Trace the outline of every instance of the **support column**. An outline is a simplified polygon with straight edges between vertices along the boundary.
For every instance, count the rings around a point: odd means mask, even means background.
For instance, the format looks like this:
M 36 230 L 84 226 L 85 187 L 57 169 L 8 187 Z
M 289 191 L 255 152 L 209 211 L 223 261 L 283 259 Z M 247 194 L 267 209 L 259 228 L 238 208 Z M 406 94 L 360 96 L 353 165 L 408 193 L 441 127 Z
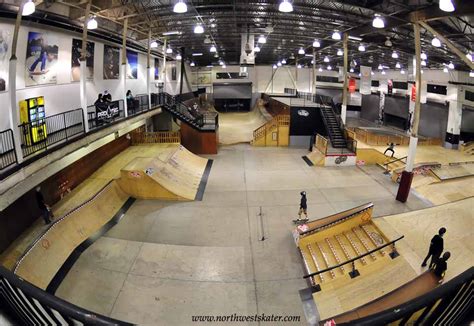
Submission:
M 295 63 L 295 78 L 294 83 L 296 91 L 297 93 L 298 85 L 298 59 L 296 56 Z
M 407 162 L 405 169 L 402 173 L 399 187 L 396 198 L 399 202 L 406 202 L 409 194 L 413 177 L 413 171 L 412 173 L 415 158 L 418 139 L 418 131 L 420 115 L 421 101 L 421 51 L 420 28 L 419 22 L 413 24 L 414 26 L 415 48 L 416 59 L 415 62 L 415 86 L 416 90 L 415 95 L 415 105 L 413 115 L 413 122 L 410 127 L 410 138 Z
M 344 32 L 343 39 L 344 63 L 343 72 L 343 91 L 342 98 L 341 117 L 342 121 L 344 124 L 346 123 L 347 107 L 348 82 L 347 74 L 348 66 L 348 34 Z
M 12 50 L 10 59 L 9 64 L 8 87 L 10 103 L 9 118 L 10 125 L 13 132 L 13 139 L 15 147 L 15 151 L 18 163 L 23 162 L 23 154 L 21 148 L 21 137 L 19 129 L 19 113 L 17 108 L 16 85 L 16 71 L 17 61 L 16 52 L 18 40 L 19 31 L 21 23 L 23 7 L 26 2 L 25 0 L 20 3 L 18 14 L 17 14 L 12 43 Z
M 80 101 L 83 112 L 85 133 L 89 132 L 89 127 L 87 107 L 87 98 L 86 75 L 86 70 L 87 48 L 87 24 L 89 17 L 91 4 L 91 0 L 89 0 L 86 6 L 84 24 L 83 26 L 82 45 L 80 61 Z
M 183 85 L 183 78 L 185 73 L 184 68 L 185 70 L 184 59 L 185 49 L 186 48 L 182 47 L 180 49 L 182 60 L 181 58 L 180 71 L 180 93 L 178 94 L 182 95 Z
M 163 92 L 166 92 L 166 57 L 167 39 L 164 40 L 163 51 L 163 69 L 162 74 L 163 88 Z
M 312 76 L 311 93 L 316 94 L 316 51 L 313 47 L 313 59 L 312 72 Z
M 458 149 L 460 138 L 461 127 L 462 119 L 462 106 L 463 94 L 459 86 L 455 85 L 448 85 L 448 91 L 449 109 L 446 135 L 444 143 L 444 148 L 454 149 Z
M 148 44 L 147 63 L 147 76 L 146 81 L 147 85 L 148 103 L 148 108 L 150 111 L 151 107 L 151 80 L 152 76 L 151 59 L 151 45 L 150 47 L 151 41 L 151 30 L 150 28 L 148 35 Z
M 128 117 L 128 109 L 126 95 L 127 90 L 126 85 L 127 76 L 125 75 L 127 74 L 126 67 L 126 44 L 127 36 L 128 22 L 128 18 L 125 18 L 124 23 L 123 31 L 122 48 L 122 55 L 121 70 L 120 75 L 122 88 L 122 94 L 124 102 L 124 107 L 125 117 Z

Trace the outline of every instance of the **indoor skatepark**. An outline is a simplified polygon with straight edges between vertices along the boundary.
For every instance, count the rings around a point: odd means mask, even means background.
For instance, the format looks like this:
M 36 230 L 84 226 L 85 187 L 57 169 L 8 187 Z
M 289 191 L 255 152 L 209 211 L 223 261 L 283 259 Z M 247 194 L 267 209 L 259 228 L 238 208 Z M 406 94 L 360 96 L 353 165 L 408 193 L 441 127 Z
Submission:
M 35 77 L 16 88 L 7 109 L 14 113 L 16 99 L 29 110 L 20 112 L 21 124 L 0 134 L 0 237 L 0 325 L 56 325 L 79 324 L 120 325 L 185 325 L 215 321 L 232 324 L 361 325 L 411 324 L 432 325 L 467 325 L 472 322 L 474 176 L 471 133 L 472 101 L 466 95 L 472 90 L 468 64 L 450 48 L 451 57 L 457 70 L 441 81 L 449 95 L 430 93 L 435 79 L 442 75 L 433 48 L 416 97 L 401 85 L 400 70 L 384 68 L 383 74 L 372 64 L 372 83 L 368 83 L 369 94 L 364 94 L 364 77 L 345 69 L 340 83 L 336 66 L 349 68 L 347 60 L 334 51 L 332 69 L 318 70 L 327 64 L 323 55 L 341 46 L 353 61 L 370 66 L 353 48 L 354 39 L 329 44 L 329 51 L 311 45 L 304 56 L 285 42 L 277 65 L 266 59 L 272 56 L 263 51 L 255 63 L 240 63 L 222 53 L 213 69 L 205 66 L 213 55 L 194 56 L 180 47 L 192 44 L 172 34 L 157 38 L 158 49 L 141 37 L 118 35 L 130 49 L 117 49 L 117 80 L 113 81 L 113 45 L 118 46 L 117 40 L 103 40 L 99 34 L 105 17 L 98 10 L 113 10 L 94 0 L 78 4 L 55 3 L 51 8 L 35 0 L 36 13 L 22 16 L 19 40 L 32 43 L 29 30 L 49 30 L 49 20 L 30 21 L 46 11 L 58 19 L 77 12 L 96 13 L 100 29 L 82 35 L 96 43 L 96 59 L 104 49 L 104 63 L 94 60 L 95 70 L 81 57 L 81 79 L 68 86 L 69 73 L 58 71 L 58 82 L 52 80 L 54 60 L 65 60 L 63 55 L 47 59 L 48 75 L 33 71 Z M 114 100 L 103 106 L 96 103 L 73 111 L 42 115 L 59 107 L 54 94 L 60 88 L 75 87 L 67 106 L 76 96 L 84 106 L 101 86 L 112 90 Z M 444 251 L 452 254 L 443 277 L 421 265 L 434 235 L 444 226 Z M 145 27 L 133 21 L 146 15 L 141 9 L 123 3 L 115 9 L 132 15 L 118 25 L 137 34 L 150 27 L 149 40 L 162 33 L 160 26 Z M 444 16 L 438 2 L 408 7 L 407 12 L 430 13 L 440 24 L 474 8 L 453 0 L 456 8 L 452 16 Z M 0 11 L 12 33 L 3 36 L 12 43 L 18 6 L 0 4 Z M 208 5 L 217 15 L 224 13 L 207 2 L 177 1 L 207 18 Z M 272 43 L 273 31 L 264 32 L 271 44 L 259 43 L 259 33 L 246 31 L 242 42 L 282 50 Z M 282 0 L 304 14 L 305 5 L 332 13 L 332 5 Z M 397 3 L 383 0 L 384 4 L 364 4 L 360 7 L 370 26 L 373 12 Z M 297 220 L 302 190 L 307 194 L 307 221 Z M 408 67 L 417 54 L 414 36 L 412 54 L 403 52 L 402 60 Z M 431 33 L 428 23 L 408 20 L 403 26 L 408 30 L 419 25 Z M 209 38 L 221 35 L 202 21 Z M 60 49 L 72 36 L 56 31 L 61 38 Z M 161 7 L 176 16 L 172 2 Z M 238 46 L 237 52 L 250 61 L 251 56 Z M 83 77 L 92 69 L 94 84 Z M 412 66 L 414 80 L 421 76 L 420 70 Z M 137 96 L 124 96 L 128 87 Z M 182 58 L 166 51 L 171 46 Z M 52 223 L 45 224 L 45 210 Z M 275 5 L 278 16 L 286 14 Z M 222 17 L 212 21 L 220 27 Z M 37 59 L 26 57 L 30 66 Z M 53 42 L 44 35 L 41 42 Z M 42 44 L 35 55 L 42 56 Z M 435 122 L 433 116 L 447 118 Z M 214 86 L 220 90 L 214 99 Z M 239 13 L 241 4 L 233 4 Z

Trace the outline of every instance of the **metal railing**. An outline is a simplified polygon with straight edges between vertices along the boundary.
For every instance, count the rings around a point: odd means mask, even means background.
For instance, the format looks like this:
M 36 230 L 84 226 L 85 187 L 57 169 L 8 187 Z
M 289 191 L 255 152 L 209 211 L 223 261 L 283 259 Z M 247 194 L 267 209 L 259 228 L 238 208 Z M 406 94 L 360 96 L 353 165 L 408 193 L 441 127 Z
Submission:
M 133 99 L 127 99 L 127 106 L 128 114 L 129 116 L 138 114 L 143 112 L 149 110 L 149 98 L 147 94 L 138 94 L 140 95 L 136 95 Z
M 2 266 L 0 266 L 0 304 L 4 307 L 9 309 L 23 325 L 114 325 L 127 326 L 132 324 L 114 319 L 83 309 L 46 292 L 28 282 L 21 279 Z
M 297 90 L 296 89 L 288 88 L 284 88 L 284 93 L 287 94 L 295 95 L 297 94 Z
M 0 170 L 4 169 L 9 166 L 13 164 L 17 163 L 17 158 L 16 154 L 14 141 L 13 136 L 13 131 L 10 129 L 0 132 Z
M 34 121 L 28 123 L 24 123 L 19 126 L 20 132 L 22 153 L 25 158 L 37 152 L 45 150 L 54 145 L 62 142 L 66 142 L 70 139 L 85 132 L 82 109 L 77 109 L 58 114 Z

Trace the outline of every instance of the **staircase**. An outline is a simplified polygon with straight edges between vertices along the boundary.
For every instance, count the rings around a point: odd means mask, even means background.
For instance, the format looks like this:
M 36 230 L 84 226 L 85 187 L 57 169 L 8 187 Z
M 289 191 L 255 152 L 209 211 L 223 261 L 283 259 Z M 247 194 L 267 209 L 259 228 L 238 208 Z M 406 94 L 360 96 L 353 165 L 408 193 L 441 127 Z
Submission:
M 278 115 L 274 117 L 274 118 L 255 130 L 254 129 L 253 136 L 253 140 L 251 141 L 251 145 L 256 146 L 288 146 L 288 138 L 289 124 L 290 120 L 288 115 Z M 273 137 L 272 133 L 277 133 L 276 139 Z
M 336 115 L 331 107 L 322 107 L 321 110 L 322 118 L 328 132 L 331 143 L 333 148 L 347 148 L 347 142 L 343 130 L 341 129 L 340 118 L 336 116 Z
M 384 238 L 378 231 L 371 221 L 346 230 L 331 237 L 327 237 L 316 242 L 308 243 L 305 248 L 300 248 L 307 274 L 314 273 L 340 264 L 373 250 L 386 244 Z M 313 284 L 320 283 L 324 283 L 345 275 L 351 270 L 350 263 L 330 270 L 317 275 L 311 280 Z M 359 259 L 355 263 L 357 269 L 382 259 L 388 256 L 386 251 L 382 249 Z

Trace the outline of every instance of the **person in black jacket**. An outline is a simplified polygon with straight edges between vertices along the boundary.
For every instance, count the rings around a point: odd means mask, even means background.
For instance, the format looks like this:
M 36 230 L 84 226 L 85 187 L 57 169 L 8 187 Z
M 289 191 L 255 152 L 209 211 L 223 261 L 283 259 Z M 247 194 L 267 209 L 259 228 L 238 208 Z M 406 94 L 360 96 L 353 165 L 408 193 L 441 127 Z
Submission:
M 35 192 L 37 204 L 39 209 L 41 210 L 42 216 L 45 222 L 45 224 L 49 224 L 51 223 L 50 216 L 50 209 L 48 205 L 45 202 L 43 194 L 41 192 L 41 188 L 38 186 L 36 189 L 36 194 Z
M 437 276 L 441 278 L 438 283 L 442 283 L 447 269 L 447 265 L 446 261 L 450 258 L 451 253 L 447 251 L 447 252 L 444 253 L 442 257 L 437 260 L 432 269 L 433 273 Z
M 430 243 L 429 251 L 421 266 L 425 268 L 427 260 L 431 257 L 431 259 L 429 267 L 432 268 L 440 256 L 443 251 L 444 247 L 443 235 L 446 233 L 446 228 L 442 227 L 441 229 L 440 227 L 438 234 L 433 237 Z
M 301 216 L 303 212 L 305 216 L 305 220 L 309 219 L 308 218 L 307 213 L 307 202 L 306 193 L 307 192 L 303 191 L 299 194 L 301 195 L 299 212 L 298 213 L 298 221 L 301 220 Z

